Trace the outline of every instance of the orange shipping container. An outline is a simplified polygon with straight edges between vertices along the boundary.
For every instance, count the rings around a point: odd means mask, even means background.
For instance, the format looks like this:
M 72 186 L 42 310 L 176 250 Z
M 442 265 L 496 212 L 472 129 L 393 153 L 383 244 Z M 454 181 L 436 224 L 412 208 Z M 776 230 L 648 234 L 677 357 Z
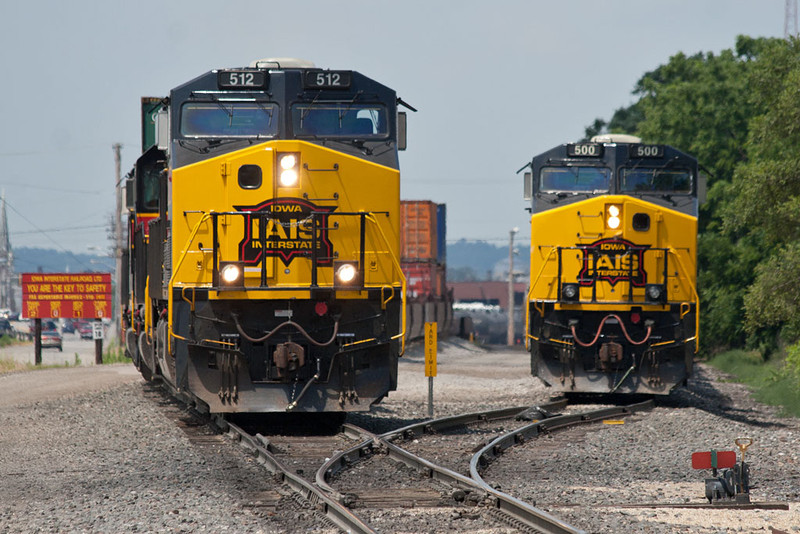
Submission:
M 437 243 L 437 204 L 431 201 L 401 201 L 401 260 L 406 261 L 427 261 L 436 260 L 438 256 Z
M 422 300 L 435 299 L 444 295 L 447 291 L 446 280 L 446 269 L 444 265 L 431 262 L 410 261 L 412 262 L 402 262 L 401 267 L 406 278 L 408 296 L 414 298 Z

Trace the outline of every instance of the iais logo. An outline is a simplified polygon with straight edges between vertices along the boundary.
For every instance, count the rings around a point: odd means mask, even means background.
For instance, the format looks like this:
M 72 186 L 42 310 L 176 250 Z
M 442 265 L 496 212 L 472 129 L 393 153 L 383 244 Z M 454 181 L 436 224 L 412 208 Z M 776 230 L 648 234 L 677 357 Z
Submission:
M 336 207 L 318 206 L 308 201 L 295 198 L 274 198 L 253 206 L 235 206 L 235 210 L 255 213 L 251 215 L 245 215 L 245 227 L 244 236 L 239 245 L 239 259 L 249 265 L 257 265 L 265 257 L 276 256 L 287 266 L 298 256 L 311 257 L 313 243 L 312 232 L 312 213 L 316 213 L 316 249 L 319 266 L 327 266 L 332 264 L 333 254 L 333 246 L 328 235 L 328 214 L 334 211 Z M 268 214 L 268 217 L 258 217 L 255 212 Z
M 650 245 L 637 245 L 624 239 L 616 238 L 608 238 L 599 240 L 587 246 L 579 245 L 583 253 L 582 269 L 578 277 L 580 286 L 590 286 L 597 280 L 606 281 L 612 286 L 621 281 L 630 281 L 634 287 L 645 287 L 647 280 L 647 274 L 644 268 L 643 254 Z

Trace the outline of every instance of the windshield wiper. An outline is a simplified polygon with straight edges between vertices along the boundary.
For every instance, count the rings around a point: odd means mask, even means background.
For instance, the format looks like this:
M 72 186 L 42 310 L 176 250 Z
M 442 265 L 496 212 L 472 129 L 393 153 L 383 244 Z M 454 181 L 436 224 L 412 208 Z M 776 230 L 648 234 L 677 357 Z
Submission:
M 362 94 L 364 90 L 359 90 L 356 94 L 343 111 L 340 109 L 338 119 L 340 129 L 342 128 L 342 124 L 343 118 L 352 107 L 355 102 Z
M 256 101 L 256 105 L 269 116 L 268 126 L 270 128 L 273 117 L 273 112 L 272 108 L 269 108 L 263 105 L 260 102 Z M 261 135 L 257 134 L 257 137 Z
M 310 103 L 303 111 L 300 118 L 300 129 L 302 129 L 304 120 L 310 112 L 316 102 L 321 94 L 323 90 L 319 90 Z
M 229 126 L 231 126 L 234 113 L 233 112 L 233 105 L 229 110 L 214 94 L 209 94 L 208 97 L 222 110 L 228 115 L 229 119 Z
M 180 146 L 188 149 L 200 154 L 208 154 L 213 150 L 233 143 L 246 142 L 253 143 L 252 139 L 235 139 L 223 140 L 215 138 L 211 138 L 209 139 L 198 139 L 197 142 L 205 141 L 206 146 L 199 146 L 195 143 L 182 139 L 178 141 Z

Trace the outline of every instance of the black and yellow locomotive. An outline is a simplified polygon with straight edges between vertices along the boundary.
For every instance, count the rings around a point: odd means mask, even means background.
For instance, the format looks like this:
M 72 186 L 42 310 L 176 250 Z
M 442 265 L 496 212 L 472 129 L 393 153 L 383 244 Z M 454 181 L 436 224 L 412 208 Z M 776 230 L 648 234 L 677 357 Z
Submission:
M 696 159 L 667 145 L 642 144 L 638 138 L 620 135 L 595 137 L 591 142 L 560 145 L 533 158 L 525 178 L 526 199 L 531 201 L 531 274 L 526 313 L 526 343 L 530 347 L 532 372 L 558 391 L 573 392 L 666 394 L 690 377 L 698 340 L 698 298 L 696 286 L 698 193 L 703 192 Z
M 129 242 L 124 319 L 126 351 L 146 377 L 158 375 L 214 412 L 337 412 L 365 410 L 396 388 L 398 358 L 403 352 L 405 282 L 399 265 L 399 214 L 400 178 L 397 151 L 405 148 L 405 114 L 397 111 L 401 101 L 391 89 L 353 70 L 321 70 L 309 62 L 292 59 L 265 59 L 244 68 L 211 71 L 173 89 L 167 98 L 142 98 L 143 152 L 128 180 Z

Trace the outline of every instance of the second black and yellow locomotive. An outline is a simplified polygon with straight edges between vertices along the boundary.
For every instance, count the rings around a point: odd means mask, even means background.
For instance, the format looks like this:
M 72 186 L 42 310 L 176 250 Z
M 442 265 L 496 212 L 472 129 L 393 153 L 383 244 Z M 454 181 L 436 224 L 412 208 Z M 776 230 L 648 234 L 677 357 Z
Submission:
M 167 99 L 143 99 L 143 152 L 129 181 L 130 235 L 130 266 L 125 318 L 127 350 L 145 375 L 159 374 L 176 388 L 189 393 L 214 412 L 333 411 L 365 410 L 396 387 L 397 359 L 402 352 L 405 284 L 399 263 L 399 149 L 404 149 L 405 123 L 394 91 L 353 70 L 322 70 L 300 59 L 260 59 L 246 68 L 214 70 L 173 89 Z
M 702 194 L 696 159 L 670 146 L 644 144 L 631 136 L 606 136 L 585 143 L 563 144 L 533 158 L 526 176 L 526 198 L 531 200 L 531 277 L 527 303 L 527 339 L 531 352 L 532 372 L 557 390 L 574 392 L 667 394 L 690 376 L 698 339 L 698 300 L 696 280 L 698 193 Z

